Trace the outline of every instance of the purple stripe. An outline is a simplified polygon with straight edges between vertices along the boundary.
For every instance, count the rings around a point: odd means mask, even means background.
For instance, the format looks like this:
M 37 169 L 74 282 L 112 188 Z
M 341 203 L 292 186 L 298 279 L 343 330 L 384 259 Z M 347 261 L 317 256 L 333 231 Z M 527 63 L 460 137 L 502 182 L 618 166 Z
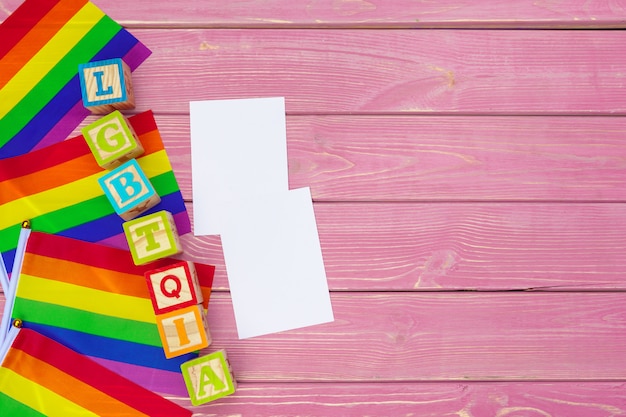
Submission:
M 151 391 L 158 393 L 180 396 L 188 396 L 189 394 L 187 390 L 181 373 L 154 369 L 94 357 L 89 358 L 107 368 Z
M 136 69 L 151 55 L 151 51 L 142 43 L 138 41 L 123 58 L 124 62 L 128 65 L 132 72 Z
M 76 120 L 82 120 L 87 117 L 90 113 L 83 105 L 82 100 L 79 100 L 63 117 L 42 139 L 32 150 L 36 150 L 53 144 L 61 141 L 68 137 L 73 132 L 76 127 Z
M 177 226 L 178 235 L 182 235 L 190 232 L 191 230 L 190 221 L 186 211 L 184 211 L 173 215 L 174 220 Z M 122 233 L 101 240 L 96 243 L 112 247 L 120 248 L 128 251 L 128 245 L 124 234 Z

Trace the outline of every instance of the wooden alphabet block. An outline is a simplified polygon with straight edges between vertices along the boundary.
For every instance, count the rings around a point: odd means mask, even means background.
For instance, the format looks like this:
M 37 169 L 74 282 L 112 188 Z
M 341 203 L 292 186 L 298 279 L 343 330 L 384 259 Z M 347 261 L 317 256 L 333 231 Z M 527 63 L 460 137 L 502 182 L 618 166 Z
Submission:
M 196 305 L 176 310 L 156 316 L 157 325 L 163 346 L 166 358 L 171 358 L 195 351 L 207 347 L 211 342 L 211 338 L 206 319 L 206 314 L 203 305 Z
M 180 365 L 187 389 L 189 393 L 192 405 L 197 406 L 231 394 L 235 392 L 237 385 L 225 350 L 219 350 L 208 355 L 202 356 L 187 362 Z
M 174 255 L 182 252 L 182 248 L 180 242 L 179 237 L 173 217 L 169 212 L 164 210 L 144 216 L 122 224 L 128 244 L 135 264 L 140 265 L 165 257 Z
M 125 220 L 131 220 L 160 202 L 160 198 L 147 177 L 143 172 L 136 160 L 130 160 L 102 176 L 98 181 L 112 205 L 116 213 Z
M 116 110 L 81 129 L 82 133 L 94 156 L 99 166 L 105 169 L 111 169 L 116 167 L 123 163 L 135 158 L 143 154 L 144 149 L 134 130 L 125 117 L 120 112 Z
M 187 261 L 182 261 L 160 268 L 146 271 L 144 275 L 146 278 L 154 310 L 156 314 L 163 314 L 178 309 L 203 303 L 203 297 L 194 263 Z
M 78 69 L 80 81 L 83 103 L 85 107 L 95 114 L 105 114 L 116 109 L 122 110 L 135 108 L 135 101 L 131 78 L 131 71 L 127 64 L 120 58 L 111 59 L 80 64 Z

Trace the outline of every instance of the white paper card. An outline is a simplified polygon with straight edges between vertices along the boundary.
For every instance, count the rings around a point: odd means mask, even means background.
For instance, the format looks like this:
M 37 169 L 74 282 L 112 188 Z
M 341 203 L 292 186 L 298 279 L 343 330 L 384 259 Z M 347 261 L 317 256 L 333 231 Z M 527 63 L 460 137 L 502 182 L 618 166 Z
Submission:
M 194 227 L 194 235 L 222 234 L 221 221 L 226 215 L 230 215 L 227 208 L 230 202 L 263 194 L 279 192 L 288 190 L 288 170 L 286 137 L 285 106 L 284 97 L 271 98 L 197 101 L 190 103 L 190 124 L 191 128 L 193 199 L 195 212 Z
M 251 196 L 228 207 L 229 215 L 223 219 L 222 243 L 238 332 L 241 339 L 334 321 L 333 314 L 309 187 L 270 195 L 255 197 Z

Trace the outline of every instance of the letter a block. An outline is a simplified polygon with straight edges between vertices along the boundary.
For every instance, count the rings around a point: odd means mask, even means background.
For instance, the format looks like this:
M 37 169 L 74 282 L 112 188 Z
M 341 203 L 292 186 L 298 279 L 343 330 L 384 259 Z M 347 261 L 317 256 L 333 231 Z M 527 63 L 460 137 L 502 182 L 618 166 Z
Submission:
M 174 255 L 182 252 L 182 248 L 180 242 L 177 230 L 172 215 L 168 212 L 164 210 L 132 220 L 123 224 L 126 238 L 135 264 L 140 265 L 165 257 Z
M 125 220 L 131 220 L 160 202 L 160 198 L 147 177 L 143 172 L 136 160 L 131 160 L 104 175 L 98 179 L 99 183 L 114 209 L 116 213 Z
M 166 358 L 171 358 L 195 351 L 207 347 L 211 342 L 211 338 L 205 316 L 205 311 L 202 305 L 195 305 L 183 309 L 179 309 L 171 312 L 156 316 L 157 325 L 163 346 Z
M 116 109 L 122 110 L 135 108 L 134 92 L 132 86 L 130 69 L 124 61 L 119 58 L 111 59 L 80 64 L 78 70 L 84 106 L 95 114 L 105 114 Z
M 203 297 L 199 283 L 195 266 L 191 261 L 182 261 L 160 268 L 146 271 L 144 275 L 146 278 L 154 310 L 156 314 L 163 314 L 178 309 L 203 303 Z
M 205 356 L 203 356 L 181 364 L 181 368 L 187 389 L 189 393 L 192 405 L 197 406 L 231 394 L 235 392 L 237 385 L 236 381 L 233 376 L 232 370 L 225 350 L 220 350 Z
M 116 110 L 85 127 L 81 131 L 95 158 L 99 166 L 105 169 L 111 169 L 123 163 L 139 156 L 145 151 L 134 130 L 129 124 L 126 119 L 120 112 Z

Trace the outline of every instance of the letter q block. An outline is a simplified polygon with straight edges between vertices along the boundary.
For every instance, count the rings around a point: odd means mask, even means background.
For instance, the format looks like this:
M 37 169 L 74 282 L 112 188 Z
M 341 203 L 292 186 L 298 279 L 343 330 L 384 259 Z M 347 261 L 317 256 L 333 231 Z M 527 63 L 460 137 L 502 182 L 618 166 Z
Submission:
M 85 107 L 95 114 L 106 114 L 116 109 L 123 110 L 135 108 L 135 102 L 130 69 L 124 61 L 120 58 L 91 62 L 79 65 L 78 70 L 80 81 L 83 103 Z
M 176 310 L 156 316 L 157 325 L 163 346 L 165 355 L 168 359 L 208 347 L 212 342 L 206 319 L 206 313 L 202 305 L 195 305 L 185 308 Z
M 125 162 L 135 158 L 144 153 L 144 149 L 134 130 L 125 117 L 117 110 L 109 114 L 81 129 L 83 135 L 95 158 L 99 166 L 105 169 L 111 169 L 116 167 Z
M 143 172 L 136 160 L 130 160 L 104 175 L 98 180 L 100 185 L 113 207 L 116 213 L 125 220 L 130 220 L 158 204 L 161 200 L 147 177 Z
M 158 212 L 143 216 L 139 218 L 123 223 L 123 228 L 135 265 L 142 265 L 155 260 L 180 253 L 182 250 L 179 237 L 173 217 L 169 212 L 163 210 Z
M 178 309 L 203 303 L 203 296 L 194 263 L 187 261 L 182 261 L 160 268 L 146 271 L 144 275 L 148 285 L 154 310 L 156 314 L 163 314 Z
M 181 364 L 181 369 L 186 386 L 189 393 L 192 405 L 197 406 L 231 394 L 235 392 L 237 384 L 232 372 L 232 369 L 225 350 L 220 350 L 207 355 L 203 356 Z

